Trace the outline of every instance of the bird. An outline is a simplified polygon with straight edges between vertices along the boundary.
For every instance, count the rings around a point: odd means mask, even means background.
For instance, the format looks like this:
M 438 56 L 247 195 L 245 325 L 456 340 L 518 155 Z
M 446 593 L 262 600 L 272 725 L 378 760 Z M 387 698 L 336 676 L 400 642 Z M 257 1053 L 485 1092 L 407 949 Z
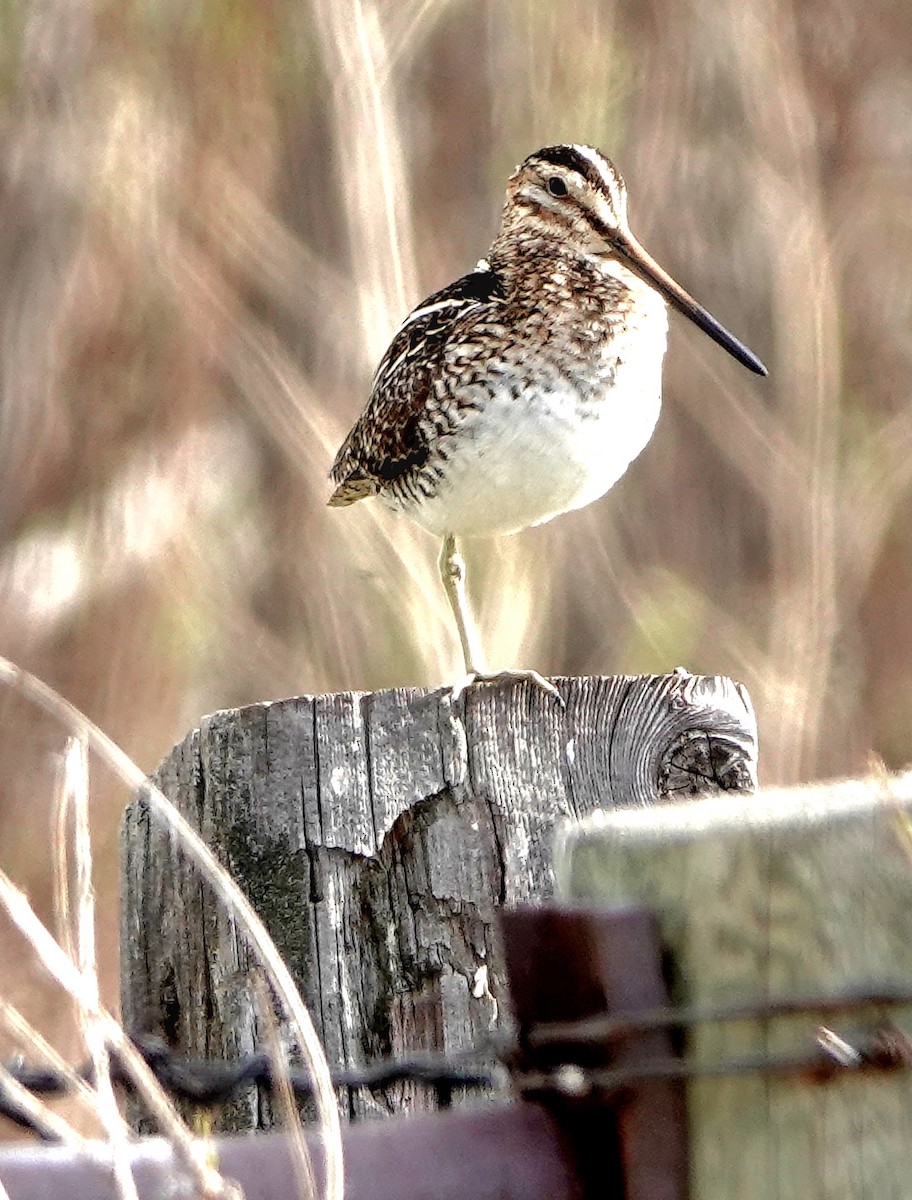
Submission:
M 463 538 L 512 534 L 590 504 L 608 492 L 649 442 L 659 417 L 668 305 L 686 317 L 750 371 L 766 376 L 764 364 L 701 306 L 648 255 L 629 229 L 626 183 L 612 161 L 594 146 L 556 143 L 531 153 L 510 175 L 499 229 L 487 254 L 469 273 L 424 299 L 403 321 L 375 371 L 367 404 L 343 442 L 332 465 L 330 507 L 344 507 L 372 496 L 441 539 L 439 570 L 460 638 L 466 673 L 456 692 L 472 684 L 524 678 L 557 695 L 555 686 L 534 670 L 489 671 L 465 593 L 466 567 L 460 548 Z

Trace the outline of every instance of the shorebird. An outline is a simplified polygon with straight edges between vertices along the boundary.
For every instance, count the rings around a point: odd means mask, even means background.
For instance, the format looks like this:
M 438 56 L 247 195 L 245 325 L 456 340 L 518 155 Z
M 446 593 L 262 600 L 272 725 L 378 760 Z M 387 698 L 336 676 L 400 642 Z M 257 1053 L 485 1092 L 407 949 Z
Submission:
M 465 567 L 456 538 L 513 533 L 592 503 L 611 488 L 649 441 L 659 416 L 662 362 L 667 343 L 667 304 L 683 314 L 752 372 L 767 374 L 761 361 L 712 317 L 647 254 L 628 228 L 626 184 L 612 162 L 595 148 L 576 144 L 548 146 L 530 155 L 509 177 L 500 228 L 488 253 L 470 273 L 424 300 L 401 324 L 375 373 L 368 403 L 339 450 L 331 470 L 331 506 L 345 506 L 373 496 L 442 539 L 439 573 L 457 624 L 467 675 L 461 685 L 523 676 L 554 692 L 553 686 L 532 670 L 488 672 L 465 594 Z

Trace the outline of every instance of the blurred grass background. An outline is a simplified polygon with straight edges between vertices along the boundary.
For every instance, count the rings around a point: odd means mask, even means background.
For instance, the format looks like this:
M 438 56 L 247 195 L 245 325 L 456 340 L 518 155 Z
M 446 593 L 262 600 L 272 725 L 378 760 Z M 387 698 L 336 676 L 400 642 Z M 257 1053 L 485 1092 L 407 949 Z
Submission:
M 780 783 L 863 770 L 872 752 L 894 767 L 909 760 L 912 741 L 912 27 L 908 5 L 882 0 L 447 0 L 0 0 L 0 651 L 64 692 L 147 769 L 206 711 L 286 694 L 449 681 L 461 671 L 457 642 L 436 577 L 434 540 L 369 503 L 341 512 L 325 508 L 331 455 L 365 401 L 373 368 L 396 324 L 414 303 L 476 263 L 496 230 L 507 172 L 532 149 L 557 141 L 593 142 L 617 161 L 630 186 L 632 227 L 653 255 L 770 366 L 770 380 L 758 381 L 673 315 L 662 421 L 651 445 L 606 500 L 535 531 L 471 547 L 472 584 L 491 663 L 569 674 L 690 670 L 734 675 L 748 684 L 760 717 L 763 781 Z M 63 733 L 3 696 L 0 729 L 0 860 L 50 918 L 49 806 Z M 93 790 L 107 988 L 115 995 L 117 826 L 124 795 L 100 776 Z M 0 929 L 0 951 L 15 968 L 23 1006 L 50 1031 L 64 1023 L 57 1000 L 43 993 L 11 934 Z

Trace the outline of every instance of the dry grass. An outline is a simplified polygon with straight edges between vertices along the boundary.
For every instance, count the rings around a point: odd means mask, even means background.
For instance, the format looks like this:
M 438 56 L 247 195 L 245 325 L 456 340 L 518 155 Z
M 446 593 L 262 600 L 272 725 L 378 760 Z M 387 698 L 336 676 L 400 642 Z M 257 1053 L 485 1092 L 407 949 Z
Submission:
M 633 228 L 660 261 L 768 362 L 770 381 L 755 381 L 697 334 L 673 319 L 664 415 L 653 443 L 607 500 L 537 531 L 470 548 L 474 590 L 490 661 L 564 673 L 690 669 L 731 674 L 748 683 L 761 724 L 763 780 L 772 784 L 859 771 L 873 750 L 892 768 L 907 761 L 912 720 L 912 410 L 911 25 L 887 0 L 699 3 L 505 0 L 313 0 L 312 4 L 198 3 L 185 17 L 99 0 L 19 4 L 11 10 L 0 68 L 4 96 L 0 254 L 0 649 L 50 681 L 102 725 L 146 770 L 205 710 L 282 694 L 441 681 L 458 674 L 458 649 L 436 578 L 433 540 L 366 503 L 343 513 L 325 509 L 330 456 L 364 401 L 375 359 L 408 306 L 474 263 L 493 235 L 507 170 L 533 148 L 563 138 L 600 144 L 629 179 Z M 40 852 L 53 782 L 47 764 L 58 735 L 15 704 L 2 716 L 0 837 L 4 865 L 48 908 L 52 882 Z M 94 789 L 98 878 L 112 897 L 121 791 L 103 779 Z M 103 945 L 116 942 L 116 906 L 101 899 L 97 916 Z M 112 956 L 100 963 L 104 991 L 113 995 Z M 35 1023 L 49 1031 L 57 1016 L 51 1004 Z
M 207 1145 L 193 1136 L 116 1019 L 101 1002 L 96 947 L 95 897 L 89 818 L 89 750 L 132 791 L 142 787 L 157 818 L 164 822 L 237 925 L 275 993 L 313 1079 L 317 1112 L 326 1147 L 325 1197 L 340 1200 L 342 1193 L 341 1137 L 338 1112 L 325 1058 L 299 993 L 271 938 L 239 889 L 192 828 L 156 787 L 145 782 L 144 774 L 102 732 L 50 688 L 0 658 L 0 681 L 57 719 L 71 733 L 64 761 L 59 799 L 58 831 L 66 828 L 72 816 L 72 854 L 76 896 L 71 903 L 66 839 L 59 838 L 56 890 L 59 901 L 58 917 L 73 915 L 60 942 L 40 920 L 24 892 L 15 886 L 5 871 L 0 870 L 0 910 L 13 925 L 46 972 L 74 1006 L 77 1025 L 93 1066 L 93 1086 L 76 1088 L 77 1098 L 88 1104 L 105 1136 L 114 1183 L 121 1200 L 134 1200 L 137 1195 L 130 1165 L 129 1132 L 121 1117 L 110 1071 L 110 1055 L 117 1054 L 137 1093 L 172 1148 L 176 1169 L 192 1184 L 194 1196 L 229 1199 L 239 1196 L 237 1188 L 220 1176 Z M 24 1108 L 39 1129 L 82 1153 L 92 1153 L 91 1144 L 46 1105 L 27 1094 L 4 1069 L 0 1073 L 0 1088 Z M 7 1001 L 0 998 L 0 1009 L 24 1052 L 57 1062 L 58 1056 Z M 300 1156 L 301 1196 L 317 1196 L 302 1138 L 294 1142 Z M 262 981 L 253 996 L 269 1006 L 262 1016 L 274 1025 L 268 993 Z M 285 1052 L 275 1038 L 272 1050 L 280 1064 Z

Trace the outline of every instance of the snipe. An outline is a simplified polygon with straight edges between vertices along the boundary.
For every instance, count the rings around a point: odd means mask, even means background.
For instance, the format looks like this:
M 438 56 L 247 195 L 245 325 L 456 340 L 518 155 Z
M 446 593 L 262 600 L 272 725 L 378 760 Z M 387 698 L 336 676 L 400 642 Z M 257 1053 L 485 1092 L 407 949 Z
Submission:
M 660 411 L 661 367 L 667 336 L 666 303 L 676 308 L 749 369 L 765 376 L 765 366 L 662 270 L 633 237 L 628 225 L 626 184 L 612 163 L 594 147 L 556 144 L 531 154 L 509 178 L 501 226 L 488 254 L 471 273 L 429 297 L 404 320 L 376 371 L 368 404 L 336 456 L 330 475 L 336 486 L 328 504 L 341 507 L 373 495 L 443 539 L 440 574 L 457 623 L 469 682 L 524 675 L 553 690 L 535 671 L 487 672 L 465 595 L 463 561 L 457 550 L 456 537 L 512 533 L 588 504 L 608 491 L 649 441 Z

